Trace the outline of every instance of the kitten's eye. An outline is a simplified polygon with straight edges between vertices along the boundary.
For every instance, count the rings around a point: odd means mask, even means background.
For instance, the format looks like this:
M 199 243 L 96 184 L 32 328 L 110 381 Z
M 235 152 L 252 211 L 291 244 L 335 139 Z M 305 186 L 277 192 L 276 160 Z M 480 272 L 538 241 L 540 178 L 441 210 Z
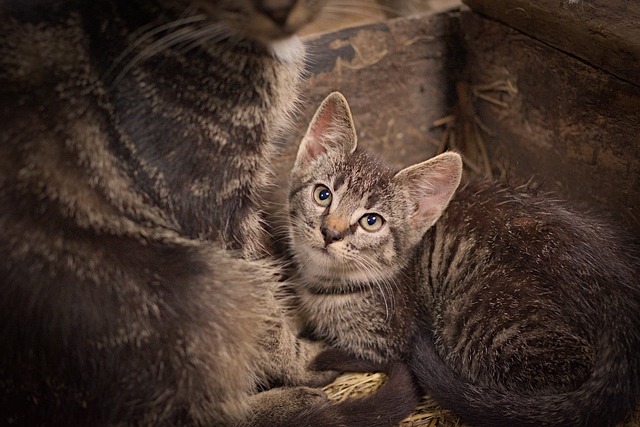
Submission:
M 313 196 L 314 200 L 319 206 L 326 207 L 330 205 L 332 200 L 332 194 L 330 190 L 326 186 L 322 185 L 317 185 L 314 190 Z
M 379 215 L 374 213 L 370 213 L 364 215 L 359 221 L 360 226 L 365 230 L 371 232 L 375 232 L 381 229 L 384 223 L 384 219 Z

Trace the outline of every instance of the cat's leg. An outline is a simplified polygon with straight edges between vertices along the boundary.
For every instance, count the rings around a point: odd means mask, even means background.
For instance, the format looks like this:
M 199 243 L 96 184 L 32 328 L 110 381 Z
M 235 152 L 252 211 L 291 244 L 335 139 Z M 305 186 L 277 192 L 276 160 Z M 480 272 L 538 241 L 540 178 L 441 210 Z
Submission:
M 326 394 L 320 389 L 308 387 L 279 387 L 258 393 L 249 398 L 248 403 L 251 410 L 249 418 L 240 425 L 255 427 L 261 426 L 286 425 L 285 420 L 289 419 L 295 415 L 307 410 L 312 407 L 327 407 L 330 403 Z
M 324 341 L 314 340 L 310 334 L 305 334 L 305 324 L 297 310 L 297 300 L 288 293 L 288 283 L 279 283 L 268 289 L 272 290 L 262 297 L 268 300 L 264 305 L 270 308 L 270 318 L 267 332 L 261 336 L 261 353 L 258 372 L 264 372 L 262 379 L 266 385 L 305 386 L 316 387 L 326 385 L 337 377 L 339 372 L 362 372 L 385 371 L 387 364 L 375 363 L 344 351 L 329 347 Z
M 358 399 L 349 399 L 339 402 L 332 402 L 319 390 L 306 387 L 285 387 L 272 389 L 253 396 L 248 400 L 251 408 L 250 417 L 242 426 L 261 427 L 273 426 L 286 427 L 316 426 L 331 427 L 345 426 L 356 427 L 388 427 L 396 425 L 414 410 L 418 403 L 422 393 L 415 383 L 412 375 L 407 366 L 401 363 L 386 365 L 387 378 L 382 387 L 372 394 Z M 330 352 L 325 362 L 342 360 L 342 356 L 337 353 Z
M 257 371 L 262 373 L 262 380 L 268 384 L 276 384 L 288 386 L 299 386 L 303 385 L 313 387 L 323 386 L 334 380 L 339 372 L 316 369 L 314 362 L 321 353 L 327 349 L 327 345 L 319 341 L 313 341 L 299 337 L 297 327 L 281 305 L 272 302 L 274 308 L 272 311 L 267 332 L 260 338 L 260 352 Z

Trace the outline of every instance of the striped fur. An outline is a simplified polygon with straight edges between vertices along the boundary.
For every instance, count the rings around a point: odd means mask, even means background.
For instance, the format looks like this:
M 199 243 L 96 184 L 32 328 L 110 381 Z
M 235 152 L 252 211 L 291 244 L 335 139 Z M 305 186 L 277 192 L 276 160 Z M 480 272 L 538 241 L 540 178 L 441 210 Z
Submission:
M 295 105 L 305 49 L 292 34 L 318 15 L 325 1 L 231 0 L 7 0 L 0 2 L 0 287 L 0 425 L 156 425 L 299 425 L 305 414 L 323 414 L 337 425 L 350 424 L 357 415 L 328 404 L 325 394 L 302 385 L 317 386 L 334 378 L 335 372 L 315 372 L 312 363 L 325 346 L 301 340 L 279 296 L 282 266 L 263 258 L 263 231 L 258 197 L 269 181 L 269 164 Z M 274 384 L 289 386 L 257 393 Z
M 313 334 L 357 356 L 381 362 L 407 359 L 421 385 L 438 401 L 474 425 L 499 426 L 613 426 L 634 408 L 640 395 L 640 261 L 637 244 L 606 223 L 525 188 L 512 188 L 502 184 L 466 182 L 450 198 L 449 191 L 458 185 L 460 164 L 448 153 L 395 174 L 381 162 L 357 148 L 357 139 L 346 100 L 334 93 L 322 104 L 303 141 L 292 173 L 289 206 L 291 250 L 298 269 L 299 308 Z M 349 220 L 343 232 L 326 237 L 328 219 L 337 214 Z M 382 229 L 368 233 L 359 222 L 371 212 L 385 219 Z M 320 184 L 332 193 L 330 205 L 316 199 L 314 190 Z M 425 174 L 422 182 L 409 179 L 420 172 Z M 419 211 L 426 213 L 416 222 Z

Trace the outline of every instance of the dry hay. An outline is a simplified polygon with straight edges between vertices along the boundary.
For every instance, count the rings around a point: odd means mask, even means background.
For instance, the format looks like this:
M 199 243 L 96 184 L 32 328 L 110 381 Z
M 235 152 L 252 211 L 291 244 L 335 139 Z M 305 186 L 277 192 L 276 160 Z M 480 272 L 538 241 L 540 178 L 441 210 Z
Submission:
M 509 103 L 501 98 L 510 99 L 518 94 L 516 86 L 510 80 L 502 80 L 484 85 L 472 85 L 460 80 L 456 85 L 457 103 L 454 114 L 436 120 L 433 124 L 433 128 L 444 127 L 442 135 L 437 144 L 437 155 L 447 150 L 455 150 L 462 156 L 466 171 L 474 176 L 492 179 L 496 178 L 496 169 L 499 165 L 492 165 L 485 144 L 483 134 L 491 135 L 491 131 L 481 122 L 475 111 L 474 102 L 479 99 L 492 104 L 498 108 L 505 109 L 509 108 Z M 504 178 L 504 169 L 498 172 L 499 178 Z
M 332 401 L 340 401 L 362 397 L 374 392 L 382 385 L 386 378 L 385 374 L 379 373 L 346 373 L 337 378 L 334 382 L 324 388 L 324 390 Z M 463 423 L 454 415 L 434 402 L 429 396 L 425 396 L 412 414 L 399 424 L 400 427 L 465 427 L 469 425 Z M 619 424 L 619 427 L 640 427 L 640 404 L 632 419 L 625 423 Z
M 386 379 L 385 375 L 381 373 L 347 373 L 342 375 L 324 389 L 331 400 L 338 401 L 362 397 L 376 391 Z M 463 425 L 455 416 L 435 403 L 431 398 L 425 396 L 413 413 L 402 422 L 399 426 L 406 427 L 445 427 L 455 427 Z

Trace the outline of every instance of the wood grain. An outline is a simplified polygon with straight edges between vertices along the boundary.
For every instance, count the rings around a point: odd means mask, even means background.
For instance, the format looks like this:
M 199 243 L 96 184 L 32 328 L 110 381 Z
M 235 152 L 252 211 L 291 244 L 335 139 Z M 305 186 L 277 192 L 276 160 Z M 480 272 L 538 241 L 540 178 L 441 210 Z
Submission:
M 575 56 L 624 80 L 640 85 L 640 1 L 632 0 L 462 0 L 474 11 L 503 23 L 528 35 L 533 38 L 557 48 L 571 56 Z
M 490 133 L 485 136 L 493 163 L 506 167 L 510 175 L 525 181 L 533 177 L 542 184 L 544 190 L 553 191 L 563 198 L 583 203 L 600 211 L 609 212 L 640 234 L 640 87 L 585 63 L 507 26 L 469 11 L 461 13 L 461 27 L 467 55 L 467 78 L 472 87 L 489 87 L 497 82 L 505 82 L 516 90 L 511 93 L 488 91 L 484 95 L 501 100 L 501 105 L 476 97 L 474 105 L 479 118 Z

